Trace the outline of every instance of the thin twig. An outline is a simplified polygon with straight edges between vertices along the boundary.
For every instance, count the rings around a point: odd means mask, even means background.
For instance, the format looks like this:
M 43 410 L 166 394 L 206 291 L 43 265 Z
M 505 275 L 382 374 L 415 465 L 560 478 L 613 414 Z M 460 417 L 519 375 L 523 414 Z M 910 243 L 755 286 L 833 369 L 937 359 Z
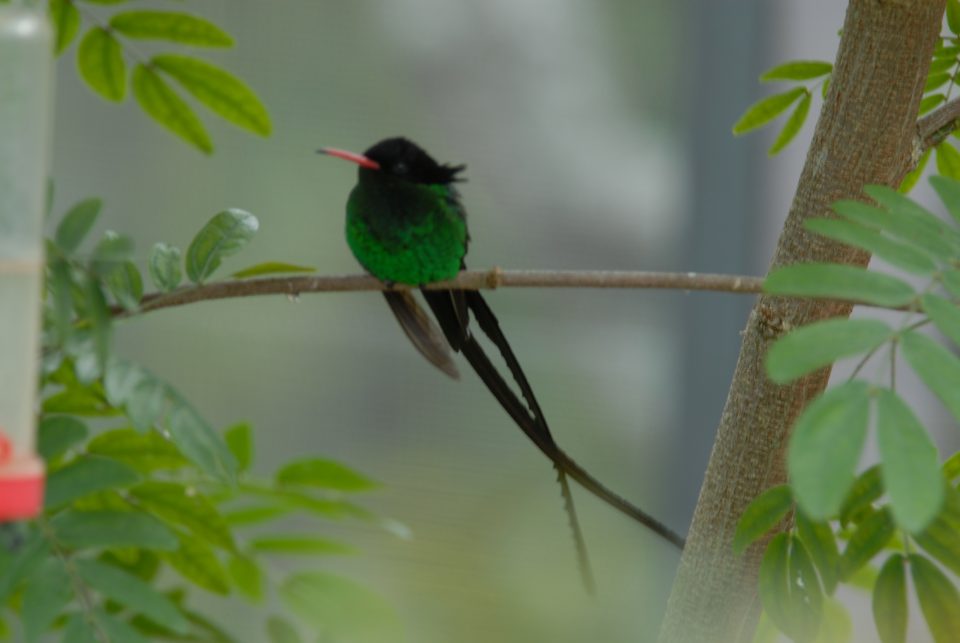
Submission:
M 662 289 L 712 291 L 753 294 L 760 293 L 763 281 L 761 277 L 734 275 L 632 271 L 560 271 L 506 270 L 494 269 L 465 271 L 453 280 L 433 283 L 425 287 L 429 289 L 446 289 L 453 288 L 469 290 L 492 289 L 504 287 Z M 321 292 L 378 291 L 390 288 L 372 276 L 360 274 L 353 275 L 305 276 L 226 281 L 181 288 L 169 293 L 145 294 L 137 311 L 112 310 L 114 317 L 126 317 L 155 310 L 209 300 L 279 294 L 295 297 L 302 293 Z M 396 285 L 394 289 L 405 289 L 409 286 Z

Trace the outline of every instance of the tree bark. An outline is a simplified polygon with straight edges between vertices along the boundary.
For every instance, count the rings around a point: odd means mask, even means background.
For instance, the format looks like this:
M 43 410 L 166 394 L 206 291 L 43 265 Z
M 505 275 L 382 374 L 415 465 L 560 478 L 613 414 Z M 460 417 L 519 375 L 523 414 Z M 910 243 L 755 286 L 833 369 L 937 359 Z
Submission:
M 825 369 L 788 386 L 776 386 L 765 377 L 763 358 L 769 344 L 786 330 L 826 318 L 850 315 L 851 304 L 761 296 L 749 316 L 736 369 L 660 634 L 661 643 L 719 643 L 751 641 L 760 610 L 756 587 L 759 565 L 767 540 L 754 545 L 742 557 L 734 554 L 731 544 L 737 521 L 750 501 L 766 488 L 786 481 L 785 452 L 792 424 L 803 407 L 825 387 L 830 369 Z M 911 166 L 917 141 L 916 117 L 933 49 L 942 22 L 945 0 L 850 0 L 830 86 L 787 219 L 772 261 L 772 267 L 804 261 L 836 262 L 865 267 L 870 255 L 805 231 L 803 224 L 808 218 L 829 215 L 829 204 L 841 198 L 861 198 L 864 184 L 897 185 Z

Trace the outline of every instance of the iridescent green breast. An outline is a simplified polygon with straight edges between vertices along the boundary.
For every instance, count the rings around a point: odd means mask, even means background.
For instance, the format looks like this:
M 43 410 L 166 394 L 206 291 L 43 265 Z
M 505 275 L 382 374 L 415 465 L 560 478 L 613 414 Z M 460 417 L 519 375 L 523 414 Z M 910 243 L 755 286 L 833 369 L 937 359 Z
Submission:
M 379 181 L 370 184 L 358 183 L 351 193 L 347 205 L 346 233 L 348 243 L 356 258 L 367 271 L 382 281 L 412 285 L 417 285 L 454 278 L 460 270 L 467 248 L 468 236 L 463 209 L 453 188 L 445 185 L 428 185 L 399 181 Z

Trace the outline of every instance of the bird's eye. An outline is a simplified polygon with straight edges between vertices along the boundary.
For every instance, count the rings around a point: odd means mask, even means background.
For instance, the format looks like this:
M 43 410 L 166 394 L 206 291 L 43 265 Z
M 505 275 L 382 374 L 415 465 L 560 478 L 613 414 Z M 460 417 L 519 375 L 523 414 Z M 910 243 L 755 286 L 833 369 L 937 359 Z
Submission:
M 408 165 L 404 162 L 400 161 L 395 164 L 393 169 L 395 173 L 400 174 L 405 174 L 408 170 Z

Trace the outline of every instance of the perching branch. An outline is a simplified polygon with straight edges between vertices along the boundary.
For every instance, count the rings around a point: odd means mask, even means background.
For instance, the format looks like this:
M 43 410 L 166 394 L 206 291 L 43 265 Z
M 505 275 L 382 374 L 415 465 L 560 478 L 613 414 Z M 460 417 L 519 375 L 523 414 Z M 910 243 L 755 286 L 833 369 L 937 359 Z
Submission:
M 461 272 L 456 279 L 427 285 L 428 289 L 456 288 L 469 290 L 492 289 L 503 287 L 665 289 L 715 291 L 754 294 L 761 293 L 763 278 L 749 276 L 713 274 L 630 271 L 560 271 L 504 270 L 495 268 L 488 270 L 474 270 Z M 302 293 L 320 292 L 379 291 L 387 288 L 383 283 L 367 274 L 332 276 L 305 276 L 225 281 L 191 287 L 184 287 L 169 293 L 154 293 L 143 296 L 139 310 L 133 312 L 115 308 L 112 312 L 115 317 L 124 317 L 156 310 L 209 300 L 276 294 L 285 294 L 294 298 Z M 397 289 L 409 287 L 397 285 Z
M 944 104 L 917 121 L 917 132 L 919 152 L 922 153 L 939 144 L 960 126 L 960 98 L 956 98 Z
M 628 271 L 506 271 L 495 268 L 490 270 L 461 272 L 454 280 L 429 284 L 426 289 L 456 288 L 472 290 L 505 287 L 532 287 L 625 288 L 705 290 L 755 294 L 761 291 L 763 279 L 748 276 L 686 273 L 672 273 Z M 389 288 L 370 275 L 344 275 L 340 276 L 304 276 L 247 280 L 234 280 L 196 286 L 188 286 L 169 293 L 153 293 L 143 297 L 136 312 L 115 307 L 111 312 L 114 317 L 126 317 L 156 310 L 209 300 L 273 294 L 283 294 L 294 297 L 311 292 L 378 291 Z M 561 471 L 577 481 L 586 489 L 606 502 L 647 527 L 681 550 L 684 545 L 684 538 L 668 528 L 653 517 L 608 489 L 561 451 L 545 452 Z

